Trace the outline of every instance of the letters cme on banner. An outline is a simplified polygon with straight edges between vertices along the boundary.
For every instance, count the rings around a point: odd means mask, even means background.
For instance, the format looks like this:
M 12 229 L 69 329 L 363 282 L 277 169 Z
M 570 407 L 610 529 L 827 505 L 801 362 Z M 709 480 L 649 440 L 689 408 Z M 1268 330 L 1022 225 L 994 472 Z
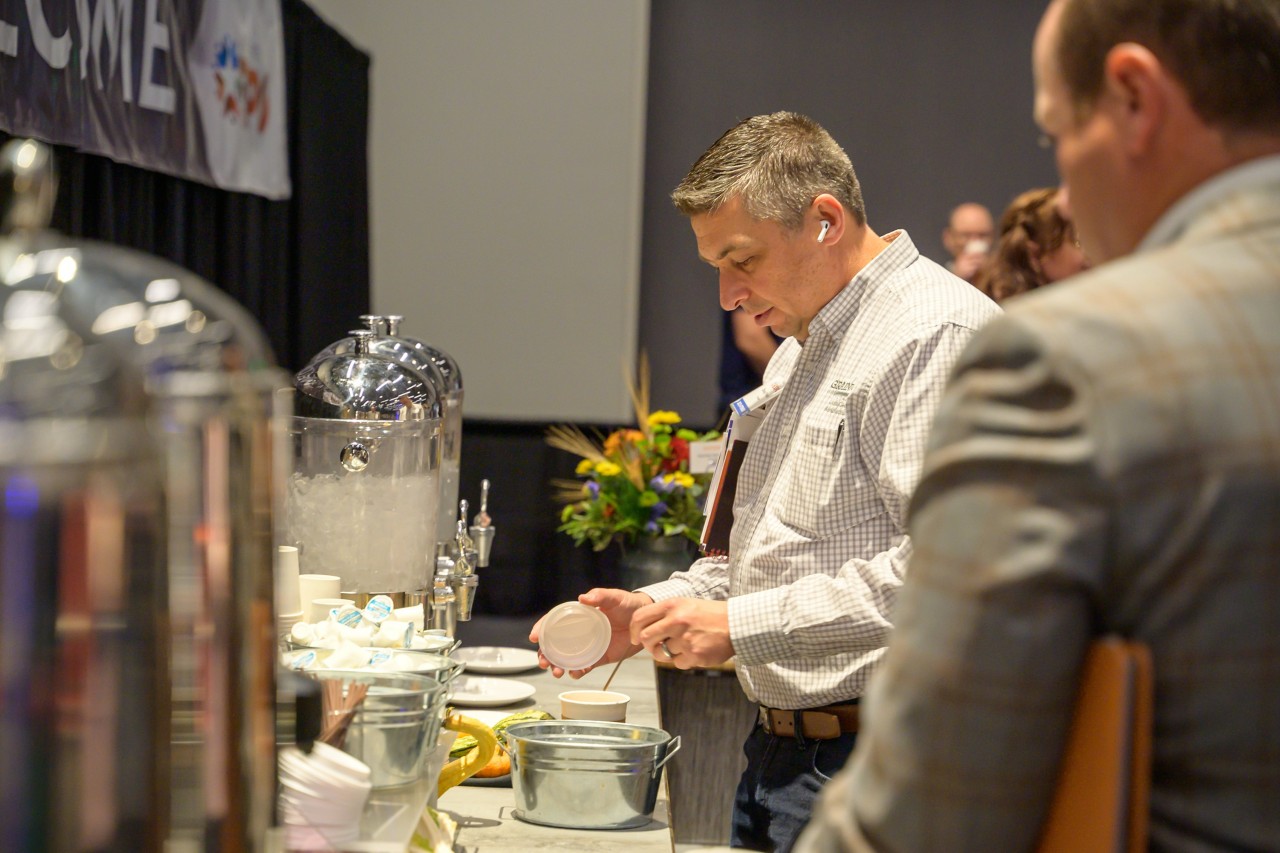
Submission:
M 0 129 L 14 135 L 32 136 L 137 166 L 273 199 L 288 198 L 291 192 L 287 155 L 283 30 L 279 0 L 0 0 Z

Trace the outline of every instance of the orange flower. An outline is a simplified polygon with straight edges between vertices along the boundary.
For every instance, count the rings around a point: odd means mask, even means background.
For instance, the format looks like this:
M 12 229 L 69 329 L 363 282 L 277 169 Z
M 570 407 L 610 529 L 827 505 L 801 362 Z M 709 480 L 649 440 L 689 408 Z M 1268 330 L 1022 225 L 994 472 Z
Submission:
M 608 456 L 614 456 L 621 452 L 623 445 L 634 445 L 644 438 L 643 432 L 633 429 L 621 429 L 615 431 L 608 436 L 603 445 L 603 452 Z

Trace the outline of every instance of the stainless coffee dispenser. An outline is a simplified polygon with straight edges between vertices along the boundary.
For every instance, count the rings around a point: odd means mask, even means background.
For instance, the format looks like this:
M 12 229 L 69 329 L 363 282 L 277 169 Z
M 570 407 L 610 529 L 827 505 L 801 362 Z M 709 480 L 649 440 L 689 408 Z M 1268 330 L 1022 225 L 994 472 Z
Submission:
M 296 376 L 295 411 L 291 426 L 292 468 L 287 490 L 285 540 L 300 547 L 301 568 L 304 573 L 335 575 L 342 579 L 342 590 L 360 602 L 375 594 L 389 594 L 398 606 L 414 603 L 430 583 L 434 557 L 440 484 L 443 408 L 428 369 L 408 359 L 394 359 L 374 351 L 379 339 L 370 329 L 351 332 L 350 345 L 328 347 Z
M 275 644 L 272 571 L 273 504 L 282 420 L 273 414 L 275 390 L 285 382 L 254 320 L 229 298 L 184 269 L 138 252 L 65 237 L 46 230 L 56 186 L 50 151 L 35 142 L 15 140 L 0 150 L 0 646 L 3 697 L 0 701 L 0 848 L 16 851 L 263 851 L 275 817 Z

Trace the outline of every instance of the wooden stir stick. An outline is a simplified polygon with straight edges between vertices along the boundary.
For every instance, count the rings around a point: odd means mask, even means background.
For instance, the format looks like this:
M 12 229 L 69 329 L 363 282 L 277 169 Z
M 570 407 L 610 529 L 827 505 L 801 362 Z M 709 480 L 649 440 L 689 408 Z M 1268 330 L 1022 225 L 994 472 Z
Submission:
M 617 673 L 625 657 L 619 660 L 615 665 L 607 679 L 601 691 L 608 691 L 610 685 L 614 677 Z

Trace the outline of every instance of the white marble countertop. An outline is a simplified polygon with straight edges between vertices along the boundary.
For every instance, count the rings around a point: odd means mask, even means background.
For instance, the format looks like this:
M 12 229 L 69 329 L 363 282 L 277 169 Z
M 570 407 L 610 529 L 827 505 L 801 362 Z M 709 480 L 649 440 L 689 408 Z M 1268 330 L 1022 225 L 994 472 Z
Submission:
M 671 853 L 673 844 L 667 817 L 667 785 L 664 773 L 653 818 L 647 825 L 627 830 L 584 830 L 549 827 L 527 823 L 514 817 L 515 801 L 513 788 L 463 785 L 447 791 L 439 800 L 439 807 L 453 816 L 461 826 L 455 848 L 459 853 L 521 853 L 539 850 L 644 853 L 648 851 Z M 659 711 L 653 660 L 647 653 L 643 652 L 623 663 L 609 688 L 631 696 L 626 721 L 636 725 L 659 727 Z M 509 713 L 520 709 L 537 707 L 559 717 L 558 693 L 574 689 L 598 689 L 602 687 L 612 667 L 603 667 L 578 680 L 553 678 L 549 673 L 540 670 L 503 677 L 516 679 L 535 685 L 534 697 L 501 709 Z M 468 709 L 459 706 L 459 711 L 465 714 Z

